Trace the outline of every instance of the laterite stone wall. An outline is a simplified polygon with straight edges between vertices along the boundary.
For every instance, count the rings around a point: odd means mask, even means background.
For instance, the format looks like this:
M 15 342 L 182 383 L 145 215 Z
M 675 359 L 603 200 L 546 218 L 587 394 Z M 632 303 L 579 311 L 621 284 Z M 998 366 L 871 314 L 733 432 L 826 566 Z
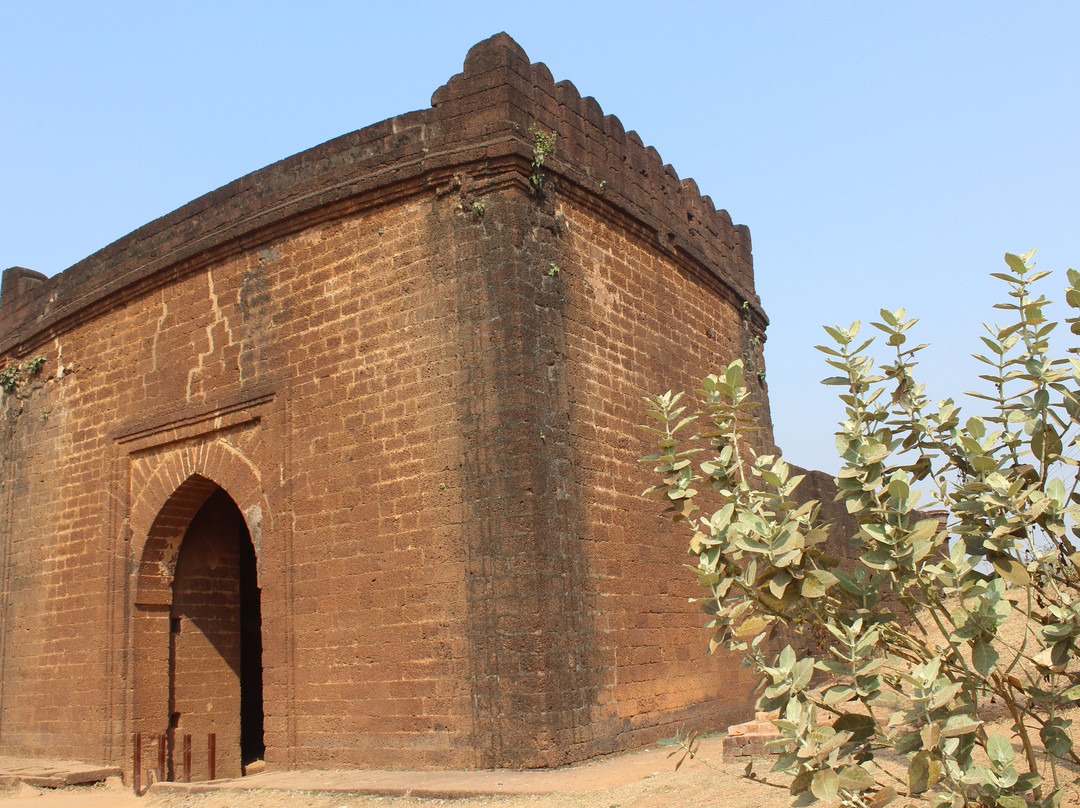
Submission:
M 217 731 L 221 775 L 240 770 L 238 706 L 254 692 L 239 674 L 236 648 L 261 639 L 262 738 L 268 767 L 543 767 L 639 746 L 691 725 L 712 730 L 749 717 L 753 683 L 730 655 L 709 656 L 693 578 L 682 569 L 687 539 L 638 494 L 652 481 L 636 459 L 652 449 L 641 432 L 642 395 L 692 387 L 720 364 L 742 356 L 763 406 L 762 446 L 772 445 L 760 350 L 766 322 L 754 289 L 749 234 L 569 82 L 558 82 L 502 34 L 470 50 L 463 72 L 435 92 L 431 107 L 370 126 L 246 176 L 136 231 L 53 278 L 18 267 L 5 271 L 0 306 L 0 350 L 11 382 L 0 403 L 0 753 L 115 762 L 130 775 L 133 733 L 169 735 L 175 771 L 177 737 L 190 730 L 200 760 L 202 735 Z M 259 620 L 240 620 L 237 581 L 250 572 L 258 580 Z M 532 129 L 556 134 L 555 152 L 536 169 Z M 199 509 L 224 497 L 236 506 L 212 519 Z

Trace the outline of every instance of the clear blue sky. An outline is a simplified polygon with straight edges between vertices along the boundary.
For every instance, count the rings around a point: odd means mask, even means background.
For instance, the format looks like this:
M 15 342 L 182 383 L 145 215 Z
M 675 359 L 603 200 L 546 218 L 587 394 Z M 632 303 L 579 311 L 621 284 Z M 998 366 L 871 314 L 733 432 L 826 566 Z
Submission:
M 807 2 L 615 3 L 451 3 L 273 2 L 0 2 L 0 266 L 22 265 L 53 275 L 137 227 L 243 174 L 347 132 L 429 103 L 431 93 L 460 67 L 470 45 L 501 30 L 619 119 L 752 232 L 758 290 L 770 319 L 766 359 L 777 440 L 792 461 L 829 470 L 835 469 L 832 433 L 841 408 L 817 380 L 829 373 L 810 346 L 825 339 L 820 324 L 873 318 L 880 307 L 905 307 L 922 317 L 919 338 L 934 345 L 921 366 L 933 397 L 957 396 L 970 386 L 980 321 L 990 319 L 997 289 L 986 273 L 1002 269 L 1001 254 L 1038 247 L 1040 267 L 1060 271 L 1080 261 L 1080 2 Z

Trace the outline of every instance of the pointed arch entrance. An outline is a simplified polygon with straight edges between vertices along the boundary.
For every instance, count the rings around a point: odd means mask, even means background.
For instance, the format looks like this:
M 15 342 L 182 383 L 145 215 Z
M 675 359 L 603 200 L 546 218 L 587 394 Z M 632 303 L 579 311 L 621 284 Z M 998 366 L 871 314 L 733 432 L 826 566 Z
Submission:
M 237 776 L 239 767 L 263 758 L 263 737 L 260 591 L 258 585 L 255 553 L 247 527 L 237 506 L 223 489 L 217 488 L 196 513 L 186 531 L 177 556 L 170 613 L 169 708 L 169 745 L 175 757 L 184 735 L 191 735 L 196 744 L 213 732 L 216 740 L 218 776 Z M 193 758 L 194 774 L 199 780 L 201 756 Z
M 149 529 L 138 568 L 136 602 L 133 614 L 134 666 L 133 730 L 149 738 L 166 737 L 166 779 L 179 779 L 183 770 L 184 736 L 192 736 L 191 770 L 193 780 L 208 779 L 207 739 L 214 734 L 217 778 L 240 776 L 244 766 L 264 756 L 263 723 L 261 601 L 257 550 L 245 516 L 227 490 L 203 476 L 193 473 L 164 503 Z

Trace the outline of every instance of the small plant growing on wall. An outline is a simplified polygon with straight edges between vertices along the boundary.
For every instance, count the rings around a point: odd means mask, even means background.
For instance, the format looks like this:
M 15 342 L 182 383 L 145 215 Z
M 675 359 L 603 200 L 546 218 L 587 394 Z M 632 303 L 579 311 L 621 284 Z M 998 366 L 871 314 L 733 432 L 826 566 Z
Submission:
M 11 364 L 4 367 L 0 372 L 0 386 L 5 392 L 9 393 L 15 390 L 19 382 L 20 374 L 20 370 L 18 364 Z
M 41 355 L 36 355 L 32 358 L 27 360 L 20 364 L 16 363 L 10 363 L 0 370 L 0 388 L 6 393 L 14 392 L 25 377 L 36 375 L 41 369 L 45 362 L 45 357 Z
M 537 190 L 541 190 L 547 177 L 540 170 L 549 156 L 554 152 L 557 138 L 557 134 L 553 132 L 546 132 L 530 126 L 529 131 L 534 141 L 532 166 L 533 172 L 528 179 Z

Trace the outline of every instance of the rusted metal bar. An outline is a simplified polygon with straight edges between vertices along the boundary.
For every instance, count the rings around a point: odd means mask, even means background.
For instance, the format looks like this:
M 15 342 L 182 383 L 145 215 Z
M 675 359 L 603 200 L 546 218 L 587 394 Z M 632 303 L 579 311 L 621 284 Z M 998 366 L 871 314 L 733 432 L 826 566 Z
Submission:
M 191 777 L 191 735 L 186 733 L 183 737 L 183 781 L 189 784 Z
M 140 732 L 135 732 L 133 739 L 133 789 L 136 795 L 140 795 L 141 787 L 142 745 L 142 737 Z
M 209 780 L 216 780 L 216 734 L 211 732 L 208 736 L 208 762 Z
M 166 734 L 160 734 L 158 740 L 157 782 L 164 782 L 166 778 L 165 776 L 166 768 L 165 764 L 166 760 Z

